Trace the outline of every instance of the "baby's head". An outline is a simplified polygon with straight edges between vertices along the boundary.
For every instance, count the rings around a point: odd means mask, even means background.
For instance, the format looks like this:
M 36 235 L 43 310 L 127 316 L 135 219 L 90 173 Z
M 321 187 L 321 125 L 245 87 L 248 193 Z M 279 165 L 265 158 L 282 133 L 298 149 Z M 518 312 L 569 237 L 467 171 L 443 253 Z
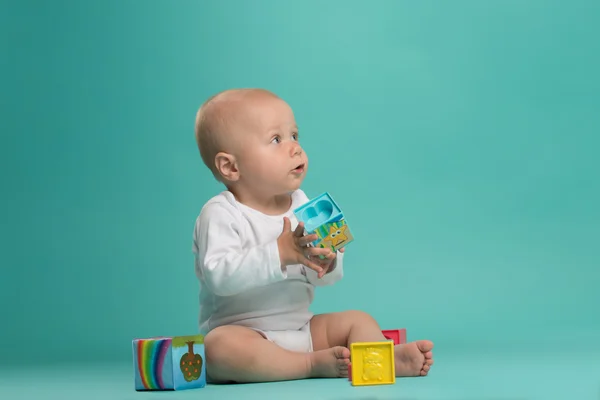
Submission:
M 197 114 L 195 128 L 195 136 L 203 161 L 217 179 L 225 184 L 229 189 L 257 193 L 262 197 L 280 195 L 298 189 L 305 176 L 308 166 L 308 159 L 298 142 L 298 131 L 293 112 L 289 105 L 273 93 L 260 89 L 237 89 L 222 92 L 209 98 L 200 108 Z

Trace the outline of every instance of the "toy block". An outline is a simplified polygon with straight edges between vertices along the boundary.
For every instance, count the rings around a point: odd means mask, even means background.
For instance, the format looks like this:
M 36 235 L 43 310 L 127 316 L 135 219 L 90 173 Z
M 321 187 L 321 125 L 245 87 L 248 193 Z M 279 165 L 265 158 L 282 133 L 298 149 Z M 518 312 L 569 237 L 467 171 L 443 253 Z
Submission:
M 406 329 L 402 328 L 403 329 L 389 330 L 382 330 L 382 334 L 389 340 L 393 341 L 394 345 L 400 344 L 404 344 L 407 342 Z M 352 376 L 351 372 L 352 364 L 348 364 L 348 380 L 352 381 Z
M 133 351 L 135 390 L 140 391 L 180 390 L 185 389 L 202 388 L 206 386 L 206 373 L 204 339 L 203 335 L 193 336 L 159 337 L 144 339 L 134 339 L 132 343 Z
M 394 343 L 391 341 L 383 341 L 381 342 L 356 342 L 351 344 L 351 357 L 352 363 L 351 376 L 352 385 L 357 386 L 374 385 L 395 384 Z
M 319 237 L 310 244 L 316 247 L 329 247 L 335 252 L 344 247 L 354 240 L 353 236 L 347 224 L 346 218 L 337 204 L 327 192 L 320 195 L 294 210 L 294 213 L 299 222 L 303 222 L 306 235 L 314 233 Z
M 392 330 L 382 330 L 383 335 L 388 339 L 393 341 L 395 345 L 399 344 L 403 344 L 406 343 L 407 339 L 406 333 L 406 329 L 396 329 Z

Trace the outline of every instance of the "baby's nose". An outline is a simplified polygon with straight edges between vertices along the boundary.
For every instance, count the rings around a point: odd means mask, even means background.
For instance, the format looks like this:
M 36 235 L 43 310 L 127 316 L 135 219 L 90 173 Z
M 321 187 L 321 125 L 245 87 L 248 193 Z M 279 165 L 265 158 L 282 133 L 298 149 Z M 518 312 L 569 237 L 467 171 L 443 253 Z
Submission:
M 302 149 L 300 145 L 296 143 L 293 143 L 291 147 L 291 154 L 292 156 L 301 154 L 302 153 Z

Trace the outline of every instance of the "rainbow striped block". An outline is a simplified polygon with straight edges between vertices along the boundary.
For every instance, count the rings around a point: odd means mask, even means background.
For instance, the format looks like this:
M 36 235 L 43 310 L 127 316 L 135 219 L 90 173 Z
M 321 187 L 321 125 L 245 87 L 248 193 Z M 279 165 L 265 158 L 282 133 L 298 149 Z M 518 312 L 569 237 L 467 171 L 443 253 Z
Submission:
M 319 238 L 311 243 L 312 246 L 325 248 L 328 247 L 333 251 L 337 251 L 344 247 L 354 240 L 343 213 L 337 204 L 327 192 L 320 195 L 294 210 L 294 213 L 299 222 L 303 222 L 306 233 L 311 234 L 316 233 Z
M 194 336 L 158 337 L 144 339 L 136 339 L 132 340 L 135 381 L 135 391 L 143 391 L 180 390 L 185 389 L 202 388 L 206 386 L 206 374 L 204 338 L 201 334 Z

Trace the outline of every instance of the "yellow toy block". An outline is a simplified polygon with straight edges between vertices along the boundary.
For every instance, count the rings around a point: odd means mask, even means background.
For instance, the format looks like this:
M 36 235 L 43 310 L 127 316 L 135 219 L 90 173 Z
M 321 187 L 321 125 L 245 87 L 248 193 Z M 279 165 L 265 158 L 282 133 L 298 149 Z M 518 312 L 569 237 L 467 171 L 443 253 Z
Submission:
M 351 344 L 352 386 L 395 384 L 394 341 L 383 341 L 381 342 L 359 342 Z

